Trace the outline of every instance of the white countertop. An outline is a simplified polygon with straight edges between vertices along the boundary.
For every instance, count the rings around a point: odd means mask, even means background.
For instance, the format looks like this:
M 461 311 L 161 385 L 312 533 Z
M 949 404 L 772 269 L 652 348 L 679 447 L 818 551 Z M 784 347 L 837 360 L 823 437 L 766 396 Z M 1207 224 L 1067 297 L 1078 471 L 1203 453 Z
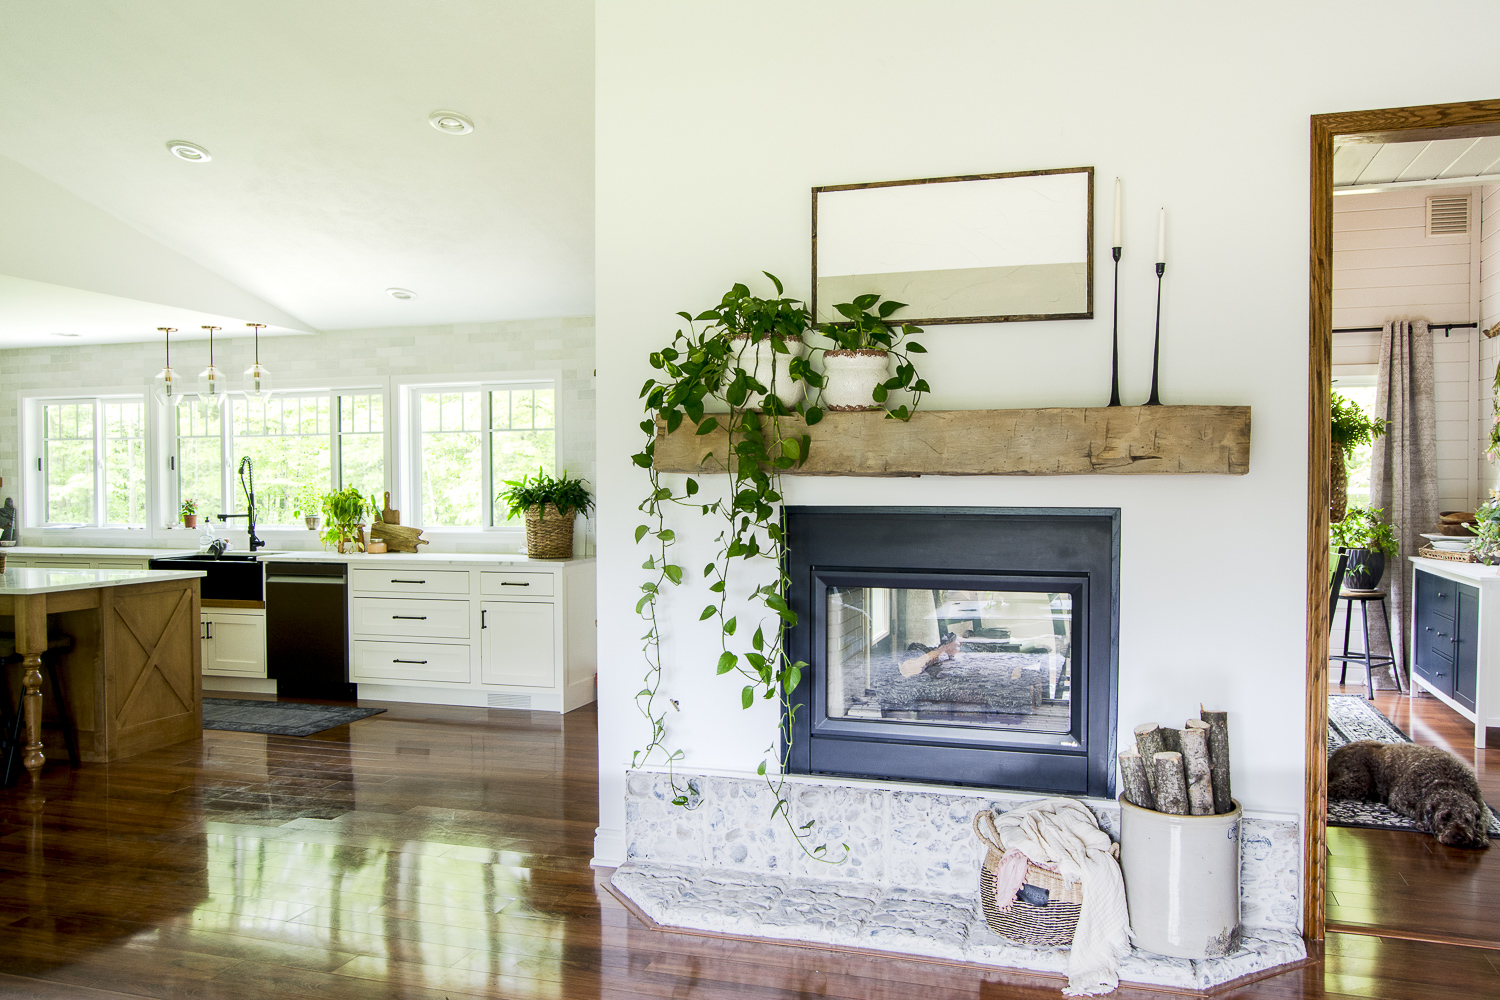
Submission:
M 62 557 L 92 558 L 113 556 L 135 558 L 151 558 L 189 554 L 201 551 L 197 548 L 134 548 L 91 546 L 14 546 L 0 548 L 0 553 L 24 557 L 57 556 Z
M 0 596 L 17 596 L 90 589 L 114 586 L 192 579 L 207 576 L 203 571 L 99 569 L 20 568 L 7 568 L 0 579 Z
M 592 561 L 587 559 L 533 559 L 523 554 L 507 553 L 455 553 L 433 552 L 372 554 L 364 553 L 339 553 L 335 551 L 303 551 L 259 552 L 260 561 L 345 562 L 353 566 L 368 565 L 452 563 L 470 565 L 497 565 L 543 569 Z
M 1466 579 L 1478 582 L 1493 582 L 1500 578 L 1500 567 L 1481 564 L 1430 559 L 1423 557 L 1412 556 L 1408 558 L 1414 566 L 1428 572 L 1436 572 L 1454 579 Z

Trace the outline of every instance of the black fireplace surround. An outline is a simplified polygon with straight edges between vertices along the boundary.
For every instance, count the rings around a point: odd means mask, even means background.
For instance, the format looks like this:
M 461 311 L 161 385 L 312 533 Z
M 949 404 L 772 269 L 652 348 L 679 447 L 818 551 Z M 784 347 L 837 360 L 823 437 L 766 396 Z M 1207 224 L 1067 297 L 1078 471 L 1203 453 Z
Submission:
M 810 664 L 782 710 L 793 707 L 788 768 L 791 772 L 1113 797 L 1118 663 L 1120 511 L 1112 508 L 833 507 L 787 506 L 789 602 L 798 622 L 786 633 L 787 655 Z M 1007 607 L 1034 608 L 1030 621 L 1048 623 L 1058 640 L 1014 638 L 991 614 L 1008 597 Z M 830 665 L 829 619 L 837 618 L 835 642 L 842 659 L 846 617 L 866 630 L 855 655 Z M 1003 704 L 978 715 L 949 689 L 970 693 L 978 687 Z M 906 621 L 940 638 L 908 643 L 895 626 Z M 1024 657 L 1017 650 L 1065 651 L 1066 655 Z M 1064 664 L 1049 680 L 1035 663 Z M 874 607 L 879 611 L 883 646 L 877 649 Z M 830 689 L 840 701 L 830 712 Z

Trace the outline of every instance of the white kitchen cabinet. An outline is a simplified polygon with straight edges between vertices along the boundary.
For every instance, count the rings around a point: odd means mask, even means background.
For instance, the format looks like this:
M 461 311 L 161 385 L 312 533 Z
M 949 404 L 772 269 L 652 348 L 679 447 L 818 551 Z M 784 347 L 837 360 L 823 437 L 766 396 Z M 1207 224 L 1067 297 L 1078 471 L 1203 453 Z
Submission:
M 263 609 L 238 609 L 204 608 L 199 612 L 202 643 L 202 672 L 207 675 L 238 677 L 265 678 L 267 674 L 266 664 L 265 619 Z
M 485 684 L 551 687 L 555 684 L 559 666 L 556 659 L 555 612 L 553 603 L 485 601 L 481 605 L 480 679 Z
M 471 651 L 468 644 L 437 643 L 412 643 L 356 640 L 352 645 L 350 679 L 357 683 L 436 682 L 446 684 L 467 684 L 471 677 Z
M 466 600 L 436 599 L 415 599 L 396 597 L 354 597 L 351 603 L 351 624 L 354 635 L 379 636 L 397 638 L 466 639 L 470 637 L 470 602 Z

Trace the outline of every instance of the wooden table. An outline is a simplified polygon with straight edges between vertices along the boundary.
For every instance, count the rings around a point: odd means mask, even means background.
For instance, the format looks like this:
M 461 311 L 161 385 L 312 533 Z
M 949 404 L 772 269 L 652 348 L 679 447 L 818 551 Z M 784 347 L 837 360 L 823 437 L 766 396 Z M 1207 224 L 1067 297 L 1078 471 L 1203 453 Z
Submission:
M 109 761 L 196 737 L 201 730 L 201 648 L 198 632 L 201 571 L 186 571 L 7 568 L 0 580 L 0 631 L 5 629 L 4 617 L 12 618 L 17 652 L 22 655 L 22 697 L 27 744 L 23 761 L 36 787 L 45 758 L 42 742 L 42 654 L 48 649 L 48 627 L 73 637 L 73 648 L 59 660 L 78 733 L 81 756 L 85 761 Z

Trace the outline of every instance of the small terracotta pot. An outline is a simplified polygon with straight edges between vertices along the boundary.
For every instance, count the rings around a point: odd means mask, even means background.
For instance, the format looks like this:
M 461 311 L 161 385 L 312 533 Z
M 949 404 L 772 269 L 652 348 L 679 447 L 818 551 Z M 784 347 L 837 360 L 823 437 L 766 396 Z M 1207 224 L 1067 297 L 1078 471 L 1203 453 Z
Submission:
M 196 528 L 198 519 L 196 514 L 191 515 L 183 515 L 182 520 L 183 523 L 186 528 Z

